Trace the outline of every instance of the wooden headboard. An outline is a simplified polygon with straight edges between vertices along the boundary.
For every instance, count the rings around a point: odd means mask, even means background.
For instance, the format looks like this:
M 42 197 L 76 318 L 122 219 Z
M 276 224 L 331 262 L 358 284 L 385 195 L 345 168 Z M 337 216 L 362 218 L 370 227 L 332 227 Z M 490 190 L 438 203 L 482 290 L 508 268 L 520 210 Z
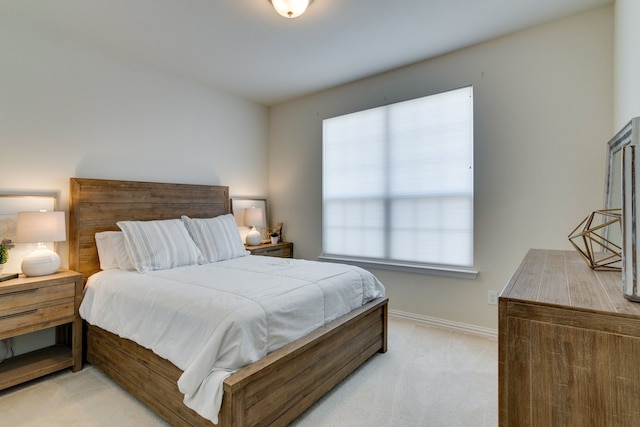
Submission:
M 69 230 L 69 268 L 83 274 L 85 279 L 100 270 L 94 234 L 102 231 L 119 230 L 115 222 L 123 220 L 139 220 L 172 219 L 185 215 L 195 218 L 207 218 L 229 213 L 230 209 L 228 186 L 196 185 L 76 178 L 70 178 Z

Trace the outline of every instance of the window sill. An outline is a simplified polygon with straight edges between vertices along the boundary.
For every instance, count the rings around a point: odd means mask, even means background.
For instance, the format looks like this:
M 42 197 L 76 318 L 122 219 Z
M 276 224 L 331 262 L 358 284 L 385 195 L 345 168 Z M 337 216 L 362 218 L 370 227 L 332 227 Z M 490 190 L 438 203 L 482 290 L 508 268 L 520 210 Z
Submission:
M 475 279 L 479 273 L 475 270 L 470 268 L 460 268 L 445 266 L 441 266 L 414 264 L 379 260 L 371 260 L 343 257 L 328 255 L 322 255 L 317 258 L 322 261 L 350 264 L 365 268 L 381 269 L 388 270 L 424 274 L 451 277 L 470 279 Z

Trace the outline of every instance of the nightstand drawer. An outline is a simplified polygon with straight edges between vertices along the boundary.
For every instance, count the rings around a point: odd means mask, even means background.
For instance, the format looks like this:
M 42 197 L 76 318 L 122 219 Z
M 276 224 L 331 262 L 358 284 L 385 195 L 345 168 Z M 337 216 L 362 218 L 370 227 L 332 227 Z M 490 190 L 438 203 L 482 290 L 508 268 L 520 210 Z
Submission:
M 74 304 L 73 297 L 67 301 L 60 303 L 58 300 L 57 303 L 51 302 L 44 304 L 34 304 L 29 306 L 14 308 L 7 310 L 3 310 L 0 316 L 0 339 L 15 335 L 16 331 L 23 333 L 25 328 L 36 330 L 49 326 L 55 326 L 61 323 L 66 323 L 72 320 L 74 316 Z
M 31 286 L 25 286 L 18 289 L 11 288 L 9 289 L 0 289 L 0 312 L 3 316 L 7 310 L 12 310 L 21 307 L 31 306 L 48 301 L 67 299 L 72 303 L 75 293 L 75 283 L 71 282 L 53 286 L 38 286 L 36 283 Z
M 292 248 L 287 246 L 288 247 L 277 247 L 261 249 L 257 254 L 258 255 L 274 257 L 293 258 Z
M 293 258 L 293 243 L 289 242 L 279 242 L 275 244 L 269 243 L 264 243 L 260 245 L 256 246 L 245 246 L 247 250 L 249 250 L 252 255 L 276 257 L 289 258 Z

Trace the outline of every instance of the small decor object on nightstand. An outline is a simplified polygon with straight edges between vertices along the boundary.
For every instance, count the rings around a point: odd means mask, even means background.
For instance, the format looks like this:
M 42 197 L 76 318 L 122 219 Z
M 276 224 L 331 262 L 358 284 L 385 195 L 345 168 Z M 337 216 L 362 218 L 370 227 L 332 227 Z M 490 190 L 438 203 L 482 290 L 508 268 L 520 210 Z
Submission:
M 6 281 L 11 279 L 18 278 L 18 273 L 2 274 L 5 265 L 8 261 L 9 257 L 9 250 L 14 246 L 11 242 L 11 240 L 5 239 L 0 244 L 0 282 Z
M 8 260 L 9 256 L 8 248 L 4 245 L 5 244 L 0 243 L 0 274 L 1 274 L 4 268 L 4 264 L 6 264 Z
M 277 244 L 279 240 L 279 236 L 278 232 L 274 231 L 270 234 L 271 239 L 271 243 L 273 244 Z
M 618 234 L 621 220 L 621 209 L 607 209 L 594 211 L 581 222 L 568 236 L 570 242 L 574 247 L 583 257 L 591 268 L 595 270 L 621 271 L 622 254 L 622 250 L 621 246 L 611 241 L 609 237 L 609 227 L 618 227 Z

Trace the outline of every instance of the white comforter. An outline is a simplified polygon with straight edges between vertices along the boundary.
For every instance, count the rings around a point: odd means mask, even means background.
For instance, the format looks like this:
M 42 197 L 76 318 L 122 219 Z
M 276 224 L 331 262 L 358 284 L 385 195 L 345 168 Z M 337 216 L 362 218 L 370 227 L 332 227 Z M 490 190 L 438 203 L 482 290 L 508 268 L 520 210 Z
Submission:
M 80 310 L 81 316 L 89 323 L 136 342 L 171 362 L 184 371 L 178 382 L 185 404 L 216 424 L 223 393 L 223 382 L 232 372 L 258 360 L 273 351 L 375 298 L 384 296 L 384 287 L 374 276 L 360 268 L 339 264 L 256 256 L 246 256 L 216 263 L 151 272 L 143 274 L 119 270 L 102 271 L 89 278 Z

